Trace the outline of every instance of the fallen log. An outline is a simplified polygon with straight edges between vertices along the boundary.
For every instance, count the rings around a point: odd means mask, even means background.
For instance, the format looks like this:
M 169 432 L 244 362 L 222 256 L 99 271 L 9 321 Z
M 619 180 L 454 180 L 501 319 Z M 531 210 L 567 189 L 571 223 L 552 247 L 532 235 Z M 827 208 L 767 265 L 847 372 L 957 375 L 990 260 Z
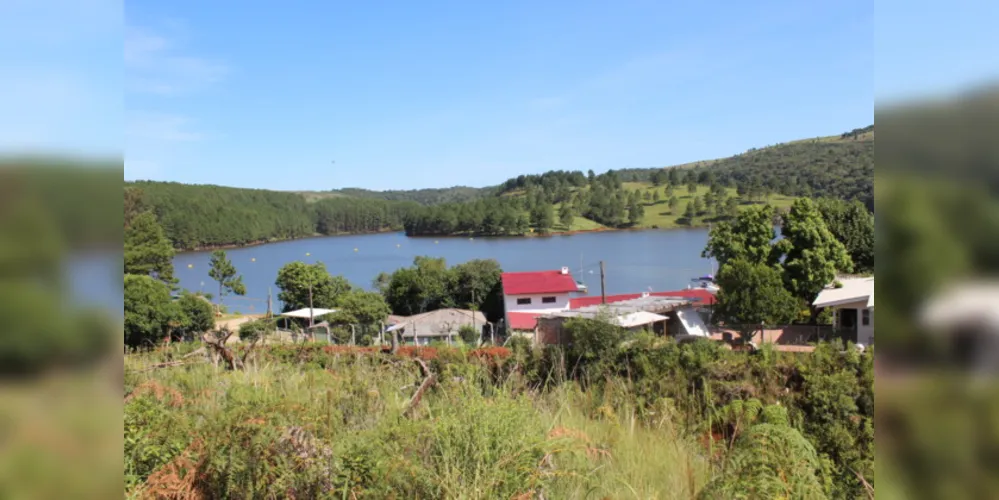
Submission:
M 414 361 L 420 366 L 424 379 L 420 386 L 414 394 L 403 413 L 405 416 L 410 416 L 420 402 L 424 394 L 430 387 L 436 383 L 436 375 L 432 373 L 423 360 L 419 358 L 414 358 Z
M 225 345 L 232 332 L 225 327 L 218 330 L 219 337 L 213 337 L 206 333 L 202 337 L 202 339 L 208 347 L 209 347 L 228 364 L 231 370 L 241 369 L 243 365 L 241 360 L 235 356 L 233 352 Z

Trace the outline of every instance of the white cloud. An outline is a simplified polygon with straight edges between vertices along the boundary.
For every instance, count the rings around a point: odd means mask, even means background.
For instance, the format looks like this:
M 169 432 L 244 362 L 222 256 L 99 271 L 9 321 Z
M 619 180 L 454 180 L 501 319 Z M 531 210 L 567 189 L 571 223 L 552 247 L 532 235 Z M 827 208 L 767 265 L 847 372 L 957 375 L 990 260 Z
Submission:
M 124 61 L 127 74 L 127 91 L 156 94 L 176 94 L 200 90 L 222 80 L 229 72 L 228 67 L 222 62 L 189 54 L 182 51 L 178 42 L 175 38 L 159 34 L 140 27 L 128 26 L 125 31 L 124 50 Z

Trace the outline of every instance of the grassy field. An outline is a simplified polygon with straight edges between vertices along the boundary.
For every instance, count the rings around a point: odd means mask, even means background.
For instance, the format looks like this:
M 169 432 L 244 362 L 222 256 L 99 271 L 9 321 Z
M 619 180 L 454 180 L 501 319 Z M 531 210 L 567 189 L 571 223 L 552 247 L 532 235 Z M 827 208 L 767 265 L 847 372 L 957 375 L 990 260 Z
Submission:
M 645 228 L 651 228 L 668 229 L 689 226 L 679 223 L 688 202 L 692 202 L 695 196 L 703 196 L 709 192 L 709 186 L 698 185 L 695 193 L 690 194 L 685 186 L 675 189 L 674 194 L 678 201 L 676 211 L 670 211 L 663 187 L 656 187 L 648 183 L 624 183 L 624 187 L 629 190 L 640 190 L 643 194 L 647 192 L 652 193 L 658 190 L 662 199 L 658 202 L 642 202 L 645 209 L 645 215 L 639 226 Z M 781 195 L 771 195 L 764 200 L 758 201 L 743 201 L 740 208 L 767 203 L 778 208 L 789 208 L 795 198 Z M 704 226 L 713 221 L 713 217 L 696 217 L 691 226 Z M 737 196 L 736 188 L 727 188 L 727 196 Z
M 678 200 L 677 209 L 673 212 L 669 211 L 668 200 L 665 195 L 665 187 L 657 187 L 648 182 L 624 182 L 623 187 L 629 191 L 640 190 L 643 195 L 647 192 L 651 194 L 658 190 L 662 199 L 658 202 L 641 202 L 645 209 L 645 214 L 642 221 L 635 227 L 641 229 L 668 229 L 690 227 L 704 227 L 716 220 L 713 216 L 697 217 L 691 225 L 682 224 L 683 212 L 688 202 L 692 202 L 695 196 L 702 197 L 709 192 L 709 186 L 698 185 L 694 194 L 689 193 L 685 185 L 674 189 L 674 195 Z M 555 232 L 577 231 L 607 229 L 603 225 L 580 216 L 576 216 L 571 228 L 565 228 L 557 219 L 559 204 L 554 209 L 556 216 Z M 795 199 L 794 197 L 774 194 L 767 197 L 763 200 L 742 202 L 740 209 L 767 203 L 779 209 L 789 208 Z M 504 194 L 504 196 L 522 196 L 524 192 L 519 190 Z M 727 196 L 737 196 L 737 190 L 733 188 L 727 188 Z
M 589 326 L 576 332 L 589 357 L 575 350 L 486 347 L 402 347 L 397 354 L 366 348 L 321 344 L 234 346 L 232 354 L 243 363 L 228 370 L 229 362 L 213 363 L 192 344 L 175 344 L 144 353 L 128 353 L 124 360 L 124 484 L 126 498 L 424 498 L 443 499 L 738 498 L 861 498 L 863 489 L 856 474 L 873 477 L 873 356 L 833 345 L 820 346 L 807 356 L 764 348 L 759 355 L 736 352 L 709 341 L 687 346 L 645 335 L 621 345 L 603 340 L 607 327 Z M 818 452 L 831 459 L 822 466 Z
M 296 347 L 284 354 L 267 352 L 257 365 L 244 371 L 227 371 L 205 363 L 162 369 L 153 368 L 166 359 L 179 359 L 187 345 L 168 351 L 126 357 L 125 450 L 126 498 L 469 498 L 536 498 L 542 490 L 546 498 L 692 498 L 711 477 L 711 466 L 700 444 L 685 437 L 670 418 L 640 416 L 624 391 L 613 401 L 570 384 L 545 392 L 531 391 L 512 374 L 496 381 L 490 374 L 490 363 L 460 362 L 470 351 L 431 349 L 430 368 L 439 374 L 438 384 L 410 409 L 411 399 L 423 376 L 417 364 L 405 357 L 363 357 L 320 354 L 307 363 L 296 362 Z M 493 347 L 493 355 L 508 356 L 510 351 Z

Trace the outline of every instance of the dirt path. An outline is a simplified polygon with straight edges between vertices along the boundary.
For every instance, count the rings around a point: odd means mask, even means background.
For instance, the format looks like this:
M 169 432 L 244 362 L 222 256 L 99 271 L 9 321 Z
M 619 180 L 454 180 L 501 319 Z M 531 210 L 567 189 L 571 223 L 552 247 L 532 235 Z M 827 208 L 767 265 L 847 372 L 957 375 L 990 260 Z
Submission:
M 240 342 L 238 335 L 239 326 L 244 323 L 264 317 L 264 314 L 253 314 L 251 315 L 246 315 L 235 317 L 216 320 L 216 328 L 226 327 L 231 331 L 235 334 L 230 338 L 229 342 Z

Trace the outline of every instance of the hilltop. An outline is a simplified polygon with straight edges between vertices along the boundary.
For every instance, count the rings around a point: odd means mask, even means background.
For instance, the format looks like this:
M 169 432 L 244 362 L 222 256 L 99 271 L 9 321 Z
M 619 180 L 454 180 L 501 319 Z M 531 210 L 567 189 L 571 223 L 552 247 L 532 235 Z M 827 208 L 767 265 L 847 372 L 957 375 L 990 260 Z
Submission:
M 799 196 L 860 200 L 873 210 L 874 125 L 838 134 L 757 148 L 730 157 L 655 168 L 612 170 L 602 174 L 557 171 L 515 177 L 497 186 L 378 191 L 356 188 L 289 192 L 151 181 L 125 182 L 125 189 L 157 214 L 168 236 L 180 250 L 248 244 L 310 236 L 407 230 L 412 235 L 487 234 L 520 235 L 536 232 L 557 232 L 636 228 L 662 228 L 700 226 L 729 217 L 742 207 L 765 202 L 784 208 Z M 599 177 L 599 189 L 592 188 Z

